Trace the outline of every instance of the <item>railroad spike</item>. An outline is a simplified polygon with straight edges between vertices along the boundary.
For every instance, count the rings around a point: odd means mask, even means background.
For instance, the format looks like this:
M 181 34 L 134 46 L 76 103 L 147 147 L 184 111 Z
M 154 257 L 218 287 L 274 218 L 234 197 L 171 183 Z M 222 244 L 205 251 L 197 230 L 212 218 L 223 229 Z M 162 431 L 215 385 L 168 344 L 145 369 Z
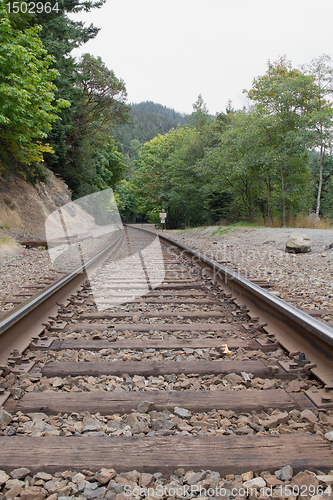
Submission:
M 7 376 L 9 374 L 11 370 L 10 366 L 6 365 L 0 365 L 0 373 L 1 371 L 0 375 L 3 377 Z
M 311 375 L 311 371 L 310 370 L 317 367 L 318 366 L 314 363 L 310 363 L 305 365 L 304 366 L 303 368 L 306 374 Z

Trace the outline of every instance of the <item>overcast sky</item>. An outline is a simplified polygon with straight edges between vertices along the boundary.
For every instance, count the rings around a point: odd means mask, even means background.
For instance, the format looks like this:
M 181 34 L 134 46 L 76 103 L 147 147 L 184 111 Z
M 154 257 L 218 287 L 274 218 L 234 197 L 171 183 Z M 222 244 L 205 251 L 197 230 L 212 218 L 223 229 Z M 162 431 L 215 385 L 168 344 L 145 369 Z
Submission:
M 97 37 L 72 53 L 77 57 L 86 52 L 101 57 L 106 65 L 125 81 L 129 104 L 150 100 L 184 113 L 192 113 L 192 105 L 201 93 L 211 115 L 224 110 L 229 98 L 237 110 L 247 103 L 242 89 L 250 90 L 253 78 L 266 72 L 268 60 L 274 61 L 285 54 L 296 68 L 325 53 L 333 57 L 333 0 L 130 0 L 107 0 L 104 6 L 87 14 L 81 13 L 71 17 L 102 28 Z

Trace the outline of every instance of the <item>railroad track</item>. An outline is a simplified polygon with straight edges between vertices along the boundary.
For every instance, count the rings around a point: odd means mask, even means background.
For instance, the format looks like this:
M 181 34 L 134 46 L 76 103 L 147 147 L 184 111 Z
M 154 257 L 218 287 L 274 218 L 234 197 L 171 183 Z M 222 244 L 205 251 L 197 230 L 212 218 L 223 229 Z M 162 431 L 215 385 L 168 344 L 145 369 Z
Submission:
M 255 284 L 242 279 L 226 268 L 192 252 L 187 247 L 172 245 L 162 238 L 162 249 L 156 244 L 155 235 L 128 226 L 112 248 L 112 254 L 101 267 L 95 262 L 95 274 L 76 273 L 63 289 L 57 286 L 57 298 L 50 294 L 38 314 L 36 306 L 30 316 L 19 312 L 9 328 L 9 313 L 1 319 L 5 351 L 12 349 L 0 380 L 0 428 L 0 481 L 4 498 L 77 498 L 126 498 L 136 496 L 158 498 L 157 487 L 164 498 L 180 495 L 177 488 L 190 494 L 211 497 L 244 498 L 239 489 L 253 486 L 258 493 L 249 498 L 259 497 L 262 487 L 271 488 L 272 497 L 287 498 L 286 487 L 302 488 L 308 498 L 318 493 L 328 494 L 333 478 L 333 435 L 333 339 L 330 328 L 281 301 Z M 210 488 L 221 491 L 203 495 Z M 147 487 L 156 491 L 147 495 Z

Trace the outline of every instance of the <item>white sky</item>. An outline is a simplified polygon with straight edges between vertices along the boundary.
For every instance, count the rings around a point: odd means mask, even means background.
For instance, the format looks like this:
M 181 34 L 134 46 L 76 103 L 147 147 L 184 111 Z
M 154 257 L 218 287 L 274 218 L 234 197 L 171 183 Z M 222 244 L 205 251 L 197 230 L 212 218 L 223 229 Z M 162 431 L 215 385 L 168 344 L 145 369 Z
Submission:
M 266 72 L 268 60 L 274 61 L 285 54 L 296 68 L 325 53 L 333 57 L 333 0 L 325 0 L 138 0 L 107 0 L 104 6 L 87 14 L 81 13 L 70 17 L 76 20 L 82 20 L 87 24 L 92 23 L 102 29 L 96 38 L 72 53 L 77 56 L 87 52 L 100 57 L 109 68 L 114 70 L 116 76 L 125 80 L 129 104 L 148 100 L 173 108 L 179 112 L 192 113 L 192 105 L 201 93 L 211 115 L 225 110 L 228 99 L 232 99 L 235 109 L 241 108 L 247 101 L 242 89 L 250 89 L 254 78 Z

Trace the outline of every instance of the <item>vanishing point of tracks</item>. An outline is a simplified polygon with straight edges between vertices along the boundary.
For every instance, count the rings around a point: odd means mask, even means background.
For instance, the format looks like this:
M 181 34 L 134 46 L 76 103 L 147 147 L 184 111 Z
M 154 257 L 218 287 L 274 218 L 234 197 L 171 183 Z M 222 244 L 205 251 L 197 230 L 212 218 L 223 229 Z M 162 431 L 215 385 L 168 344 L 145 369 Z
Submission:
M 126 498 L 125 485 L 142 488 L 167 485 L 164 498 L 173 496 L 169 485 L 202 485 L 206 488 L 224 486 L 228 498 L 246 498 L 230 492 L 233 486 L 252 482 L 259 493 L 259 486 L 285 488 L 285 476 L 273 473 L 279 470 L 314 471 L 315 484 L 323 491 L 332 483 L 323 479 L 333 467 L 332 435 L 333 425 L 333 330 L 266 292 L 206 258 L 202 259 L 188 248 L 174 245 L 163 239 L 152 255 L 145 255 L 145 249 L 155 241 L 155 235 L 127 226 L 112 251 L 113 274 L 111 279 L 94 265 L 100 282 L 95 290 L 85 273 L 78 274 L 62 288 L 50 285 L 58 295 L 50 295 L 38 309 L 30 298 L 30 313 L 23 315 L 20 305 L 12 321 L 9 314 L 1 319 L 2 374 L 0 378 L 0 419 L 0 471 L 28 470 L 15 476 L 29 488 L 35 488 L 35 496 L 24 496 L 24 485 L 20 485 L 21 498 L 117 498 Z M 45 487 L 53 474 L 67 484 L 66 489 Z M 0 480 L 0 490 L 6 499 L 12 483 Z M 156 287 L 158 271 L 163 263 L 165 271 L 163 282 Z M 145 287 L 147 293 L 125 303 L 128 297 Z M 120 306 L 115 303 L 120 297 L 124 302 Z

